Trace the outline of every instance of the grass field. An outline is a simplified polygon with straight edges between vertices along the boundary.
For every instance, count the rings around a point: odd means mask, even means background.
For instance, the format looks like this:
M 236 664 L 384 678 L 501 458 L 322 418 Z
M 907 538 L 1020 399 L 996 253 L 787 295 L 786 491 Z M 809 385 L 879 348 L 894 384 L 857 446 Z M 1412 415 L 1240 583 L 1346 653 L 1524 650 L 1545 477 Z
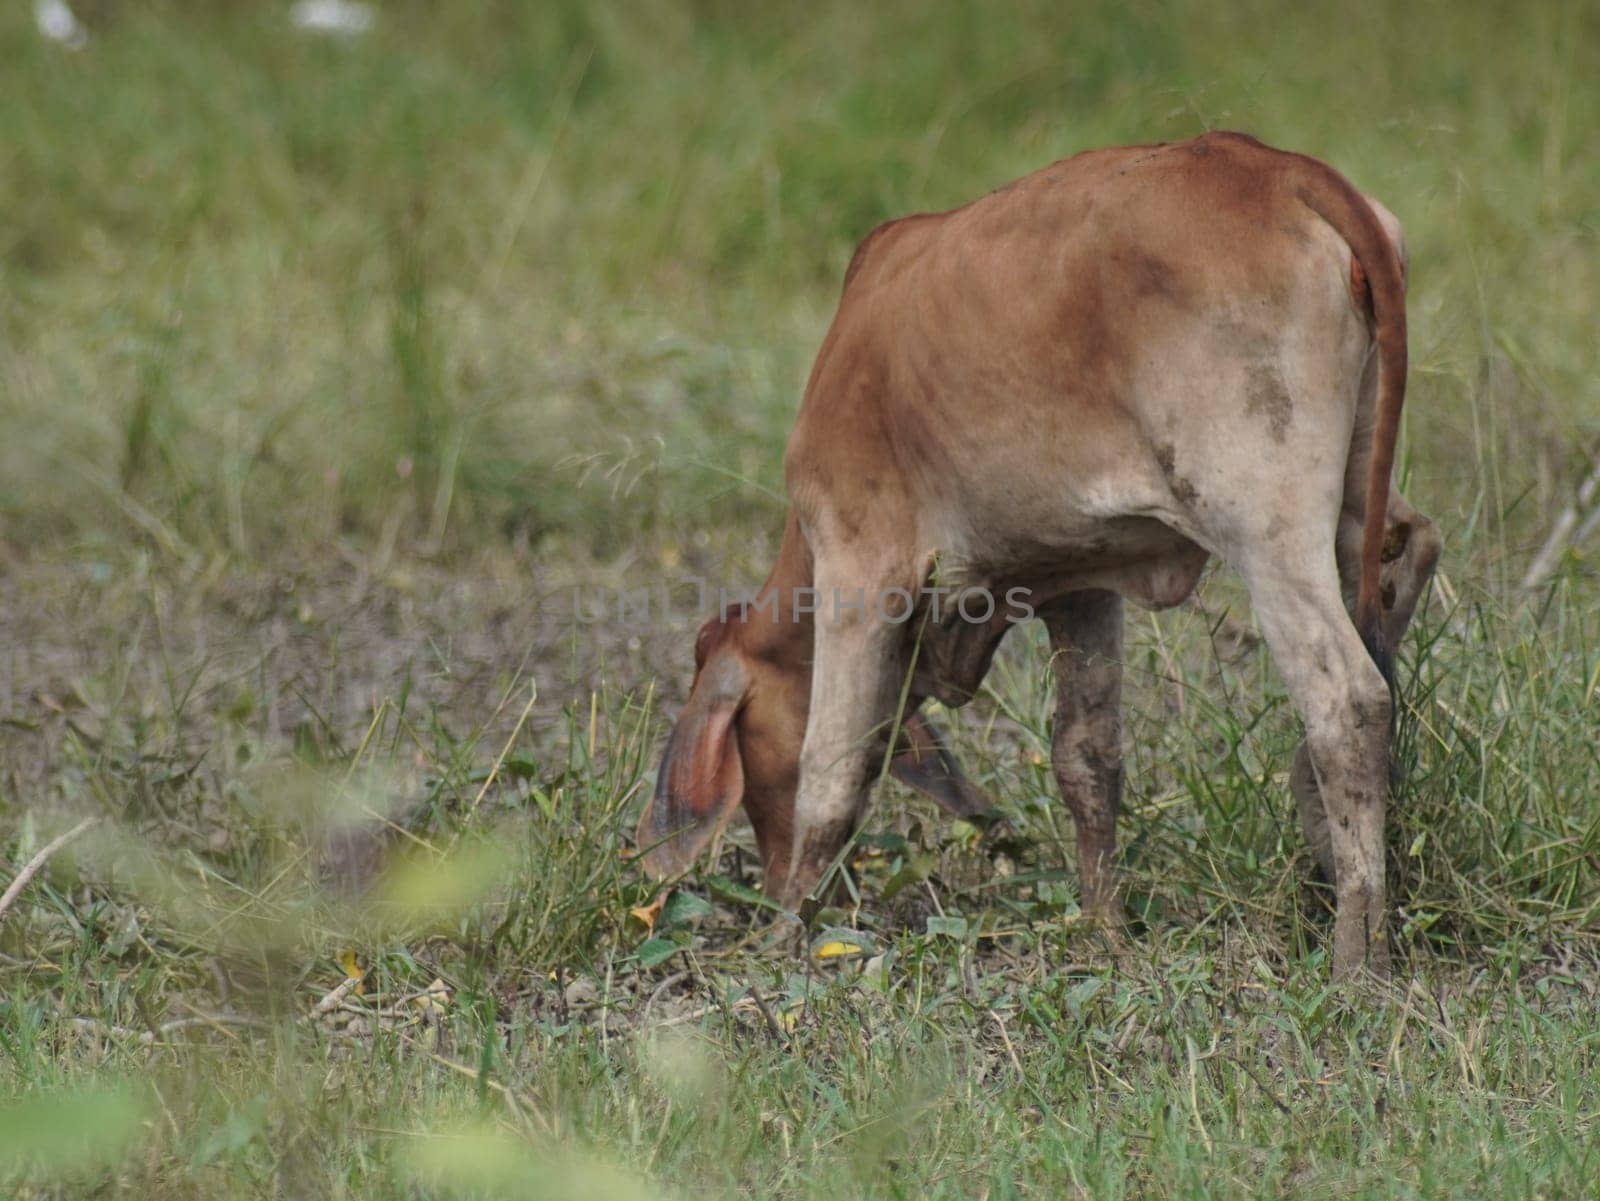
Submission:
M 283 5 L 94 4 L 90 45 L 74 53 L 39 38 L 24 4 L 0 15 L 0 881 L 87 819 L 0 917 L 0 1193 L 21 1198 L 1328 1197 L 1566 1198 L 1600 1193 L 1600 539 L 1567 547 L 1535 588 L 1521 583 L 1600 443 L 1600 14 L 1591 3 L 1115 4 L 386 3 L 370 36 L 329 42 L 293 32 Z M 1122 960 L 1078 922 L 1070 820 L 1050 799 L 1047 667 L 1036 638 L 1008 643 L 981 698 L 945 720 L 967 767 L 1012 818 L 998 847 L 890 786 L 859 844 L 860 901 L 799 928 L 762 905 L 748 831 L 737 831 L 646 927 L 651 890 L 624 852 L 691 663 L 693 576 L 741 589 L 763 577 L 782 518 L 781 446 L 854 241 L 887 216 L 956 204 L 1079 148 L 1236 127 L 1330 160 L 1399 214 L 1409 233 L 1412 374 L 1399 470 L 1409 496 L 1443 527 L 1447 557 L 1407 648 L 1392 840 L 1396 984 L 1356 995 L 1328 987 L 1326 897 L 1313 887 L 1285 782 L 1297 726 L 1233 578 L 1215 570 L 1184 608 L 1130 620 L 1124 861 L 1135 937 Z M 678 604 L 645 620 L 581 622 L 573 595 L 663 585 Z

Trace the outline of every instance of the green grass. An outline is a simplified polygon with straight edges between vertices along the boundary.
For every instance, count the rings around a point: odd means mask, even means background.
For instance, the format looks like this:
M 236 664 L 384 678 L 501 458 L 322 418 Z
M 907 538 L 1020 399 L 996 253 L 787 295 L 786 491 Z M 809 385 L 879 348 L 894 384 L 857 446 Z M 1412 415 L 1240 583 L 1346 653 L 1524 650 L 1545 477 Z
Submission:
M 295 36 L 278 5 L 168 3 L 104 7 L 89 48 L 74 55 L 38 39 L 21 5 L 0 23 L 0 875 L 6 882 L 51 836 L 88 815 L 100 825 L 56 856 L 0 921 L 0 1192 L 15 1196 L 1583 1197 L 1600 1171 L 1600 754 L 1600 592 L 1592 544 L 1572 548 L 1540 589 L 1517 587 L 1599 437 L 1600 151 L 1600 24 L 1591 5 L 1377 4 L 1290 13 L 1261 3 L 1056 5 L 386 4 L 374 35 L 349 44 Z M 1124 865 L 1137 929 L 1122 959 L 1077 923 L 1071 831 L 1048 774 L 1048 673 L 1036 637 L 1005 647 L 982 697 L 948 724 L 963 761 L 1012 817 L 1009 841 L 987 846 L 892 786 L 875 806 L 857 864 L 863 900 L 798 928 L 757 904 L 749 832 L 735 831 L 649 930 L 633 915 L 653 894 L 623 850 L 688 675 L 691 613 L 628 625 L 576 622 L 571 588 L 758 582 L 781 518 L 781 445 L 853 243 L 885 217 L 959 203 L 1046 161 L 1097 144 L 1181 136 L 1227 126 L 1327 158 L 1398 213 L 1410 239 L 1412 373 L 1400 466 L 1408 493 L 1446 533 L 1441 579 L 1408 642 L 1392 837 L 1397 985 L 1362 996 L 1327 987 L 1327 898 L 1312 886 L 1284 781 L 1297 727 L 1233 579 L 1214 572 L 1188 607 L 1130 619 Z M 366 971 L 364 991 L 316 1015 L 351 953 Z

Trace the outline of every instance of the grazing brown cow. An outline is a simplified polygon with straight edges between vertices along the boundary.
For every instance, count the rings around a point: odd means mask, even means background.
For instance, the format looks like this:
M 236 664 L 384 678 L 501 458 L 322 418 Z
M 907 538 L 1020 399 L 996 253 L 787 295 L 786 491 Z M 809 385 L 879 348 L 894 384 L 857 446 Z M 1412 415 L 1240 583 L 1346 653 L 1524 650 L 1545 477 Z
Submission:
M 1009 623 L 1031 610 L 1047 622 L 1059 682 L 1052 764 L 1077 828 L 1084 911 L 1115 921 L 1114 830 L 1122 779 L 1119 706 L 1123 599 L 1159 609 L 1185 600 L 1213 553 L 1239 570 L 1307 733 L 1290 776 L 1312 848 L 1335 887 L 1334 974 L 1387 970 L 1383 831 L 1391 708 L 1388 661 L 1438 560 L 1439 533 L 1389 486 L 1406 373 L 1404 259 L 1398 222 L 1328 166 L 1236 133 L 1211 133 L 1186 142 L 1083 152 L 952 212 L 912 216 L 877 228 L 853 256 L 838 311 L 812 372 L 784 464 L 792 506 L 777 564 L 753 604 L 709 620 L 698 636 L 694 687 L 674 730 L 638 838 L 653 872 L 675 874 L 700 852 L 742 799 L 756 831 L 772 896 L 795 906 L 849 842 L 898 720 L 893 772 L 959 814 L 984 806 L 917 709 L 926 697 L 957 705 L 974 694 Z

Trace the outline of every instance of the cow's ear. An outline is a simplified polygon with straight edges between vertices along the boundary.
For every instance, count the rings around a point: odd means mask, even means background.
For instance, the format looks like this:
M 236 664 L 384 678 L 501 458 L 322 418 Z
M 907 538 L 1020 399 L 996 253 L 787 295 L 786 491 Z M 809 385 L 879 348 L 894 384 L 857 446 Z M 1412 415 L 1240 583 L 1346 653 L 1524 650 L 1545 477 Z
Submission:
M 979 822 L 987 818 L 993 807 L 992 799 L 966 777 L 935 726 L 919 713 L 904 719 L 890 771 L 895 778 L 930 797 L 946 812 L 963 820 Z
M 647 871 L 659 878 L 672 877 L 686 870 L 725 825 L 744 794 L 744 777 L 734 724 L 748 687 L 747 675 L 736 653 L 725 649 L 708 660 L 698 674 L 691 695 L 669 737 L 657 779 L 655 792 L 641 819 L 635 839 Z

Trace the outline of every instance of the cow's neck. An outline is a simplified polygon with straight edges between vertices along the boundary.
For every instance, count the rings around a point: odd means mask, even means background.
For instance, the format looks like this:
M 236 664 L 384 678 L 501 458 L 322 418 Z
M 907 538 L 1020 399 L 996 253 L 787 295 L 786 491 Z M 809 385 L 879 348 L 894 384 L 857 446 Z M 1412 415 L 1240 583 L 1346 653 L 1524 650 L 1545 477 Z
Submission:
M 749 645 L 753 652 L 783 666 L 809 671 L 813 641 L 813 619 L 806 596 L 813 583 L 812 556 L 795 516 L 791 513 L 787 516 L 779 553 L 767 580 L 758 593 L 749 613 Z

